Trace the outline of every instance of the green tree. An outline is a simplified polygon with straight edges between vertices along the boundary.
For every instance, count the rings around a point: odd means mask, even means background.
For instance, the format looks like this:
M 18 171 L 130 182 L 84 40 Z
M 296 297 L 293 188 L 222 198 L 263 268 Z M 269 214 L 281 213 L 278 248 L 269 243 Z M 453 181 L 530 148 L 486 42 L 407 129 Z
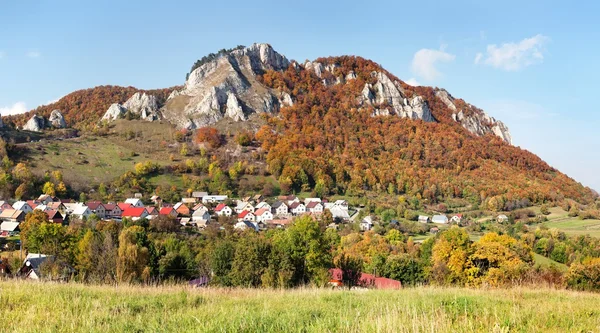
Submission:
M 117 267 L 116 272 L 118 281 L 127 283 L 144 281 L 149 279 L 151 274 L 150 261 L 151 257 L 150 250 L 147 246 L 148 242 L 145 230 L 139 226 L 132 226 L 120 232 L 119 241 Z
M 361 258 L 352 256 L 342 253 L 335 261 L 335 266 L 341 270 L 342 274 L 342 281 L 343 285 L 348 287 L 349 289 L 360 284 L 361 273 L 363 266 L 363 262 Z

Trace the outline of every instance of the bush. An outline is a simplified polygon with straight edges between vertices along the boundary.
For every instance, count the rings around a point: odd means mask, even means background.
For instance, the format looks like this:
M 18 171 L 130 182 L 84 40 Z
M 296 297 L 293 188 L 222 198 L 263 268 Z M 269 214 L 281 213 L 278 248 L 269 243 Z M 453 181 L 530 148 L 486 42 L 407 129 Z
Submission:
M 585 260 L 581 263 L 571 265 L 566 277 L 567 285 L 568 287 L 576 290 L 593 291 L 600 291 L 600 258 L 591 259 Z

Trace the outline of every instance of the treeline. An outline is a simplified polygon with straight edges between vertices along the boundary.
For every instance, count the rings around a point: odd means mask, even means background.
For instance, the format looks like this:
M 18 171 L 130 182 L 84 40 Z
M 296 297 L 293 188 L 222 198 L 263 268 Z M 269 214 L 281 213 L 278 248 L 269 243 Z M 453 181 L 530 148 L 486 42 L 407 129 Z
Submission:
M 273 287 L 287 288 L 307 285 L 325 286 L 331 278 L 329 270 L 334 267 L 342 270 L 348 284 L 357 284 L 358 271 L 399 280 L 406 286 L 423 284 L 469 286 L 491 286 L 496 287 L 526 284 L 542 284 L 586 290 L 600 290 L 600 281 L 596 278 L 600 260 L 600 240 L 583 236 L 571 238 L 556 230 L 530 230 L 514 227 L 485 234 L 478 241 L 472 241 L 464 228 L 453 227 L 419 244 L 398 229 L 390 225 L 377 232 L 357 233 L 346 227 L 341 231 L 325 228 L 331 221 L 331 214 L 324 214 L 318 219 L 308 216 L 298 217 L 288 229 L 273 229 L 263 232 L 233 230 L 233 220 L 221 217 L 219 223 L 223 228 L 214 225 L 199 233 L 195 229 L 182 228 L 176 220 L 161 216 L 151 220 L 114 222 L 100 221 L 94 217 L 84 221 L 74 220 L 67 226 L 48 223 L 43 212 L 35 211 L 29 214 L 22 226 L 21 240 L 26 251 L 54 256 L 41 270 L 45 278 L 56 279 L 70 276 L 80 281 L 103 283 L 163 283 L 169 281 L 186 281 L 199 277 L 209 279 L 212 286 Z M 544 268 L 535 264 L 533 256 L 534 251 L 570 265 L 567 273 L 554 266 Z M 18 271 L 20 263 L 17 259 L 12 261 L 14 271 Z
M 203 57 L 195 62 L 191 68 L 190 72 L 186 74 L 186 82 L 188 79 L 190 74 L 196 69 L 200 67 L 204 64 L 212 61 L 222 56 L 225 56 L 236 50 L 240 50 L 245 48 L 245 46 L 243 45 L 239 45 L 235 47 L 230 49 L 222 49 L 220 50 L 216 53 L 211 53 Z
M 342 77 L 353 71 L 358 77 L 343 84 L 325 86 L 322 81 L 333 75 L 326 71 L 321 79 L 312 72 L 291 66 L 284 72 L 269 71 L 260 78 L 265 85 L 290 93 L 295 102 L 293 106 L 282 108 L 278 117 L 272 117 L 256 135 L 266 151 L 270 172 L 277 176 L 281 185 L 298 191 L 318 187 L 321 192 L 339 194 L 359 194 L 366 190 L 416 195 L 433 203 L 453 198 L 464 198 L 478 204 L 491 200 L 507 202 L 525 199 L 534 204 L 571 198 L 583 203 L 591 203 L 596 196 L 592 191 L 552 168 L 532 153 L 507 144 L 495 136 L 475 137 L 451 119 L 451 112 L 439 99 L 435 98 L 433 88 L 419 86 L 418 93 L 424 97 L 439 123 L 431 123 L 395 117 L 372 117 L 372 107 L 360 108 L 357 99 L 366 83 L 375 84 L 371 71 L 383 71 L 377 64 L 358 57 L 319 58 L 325 64 L 338 64 L 334 74 Z M 403 85 L 408 96 L 417 92 L 416 88 Z
M 79 129 L 91 129 L 101 118 L 108 109 L 114 103 L 124 103 L 137 92 L 144 92 L 156 96 L 160 105 L 164 104 L 170 93 L 180 87 L 173 87 L 164 89 L 148 90 L 142 90 L 132 87 L 108 86 L 100 86 L 76 91 L 65 96 L 56 102 L 47 105 L 43 105 L 29 112 L 22 114 L 3 117 L 3 120 L 6 125 L 13 128 L 21 127 L 35 114 L 48 118 L 53 110 L 59 109 L 64 117 L 67 125 Z

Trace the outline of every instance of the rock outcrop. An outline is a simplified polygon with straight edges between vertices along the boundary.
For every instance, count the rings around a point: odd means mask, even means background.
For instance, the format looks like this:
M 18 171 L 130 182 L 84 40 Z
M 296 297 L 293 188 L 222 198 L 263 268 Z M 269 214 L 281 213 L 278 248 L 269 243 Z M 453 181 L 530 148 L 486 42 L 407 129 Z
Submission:
M 65 119 L 60 110 L 53 110 L 50 115 L 49 119 L 48 120 L 50 125 L 54 128 L 59 129 L 66 128 L 67 126 Z
M 474 134 L 480 136 L 491 133 L 499 137 L 507 143 L 512 144 L 512 139 L 507 126 L 500 121 L 488 115 L 482 110 L 471 105 L 467 105 L 468 110 L 458 110 L 453 97 L 444 89 L 436 89 L 435 96 L 441 100 L 449 109 L 453 111 L 452 119 L 460 124 L 469 131 Z M 465 115 L 466 112 L 469 115 Z
M 273 113 L 278 111 L 283 102 L 290 103 L 289 99 L 285 101 L 278 98 L 278 92 L 264 86 L 257 79 L 257 75 L 261 74 L 268 70 L 286 70 L 290 64 L 289 60 L 273 50 L 269 44 L 254 44 L 247 48 L 235 50 L 203 65 L 194 70 L 189 76 L 183 89 L 171 94 L 161 112 L 164 118 L 180 127 L 195 128 L 212 124 L 224 118 L 230 118 L 236 121 L 244 120 L 253 113 Z
M 28 131 L 38 132 L 42 132 L 44 130 L 45 126 L 45 120 L 42 116 L 34 115 L 28 121 L 23 127 L 22 129 Z
M 127 111 L 123 106 L 117 103 L 115 103 L 111 105 L 102 118 L 102 120 L 111 121 L 118 119 L 123 117 Z
M 130 99 L 123 104 L 124 108 L 134 114 L 139 115 L 141 119 L 147 120 L 151 121 L 160 119 L 160 116 L 158 112 L 159 109 L 157 99 L 155 96 L 144 93 L 137 92 Z
M 155 96 L 144 93 L 137 92 L 122 105 L 117 103 L 111 105 L 102 118 L 102 120 L 112 121 L 124 117 L 128 111 L 133 115 L 137 115 L 144 120 L 152 121 L 161 119 L 157 98 Z
M 367 83 L 364 87 L 361 94 L 358 98 L 359 105 L 373 105 L 376 109 L 373 115 L 387 115 L 394 114 L 403 118 L 418 119 L 428 122 L 434 122 L 435 120 L 425 100 L 419 96 L 408 98 L 399 82 L 393 81 L 385 74 L 381 72 L 372 72 L 371 76 L 378 79 L 374 85 Z M 391 108 L 386 111 L 380 109 L 381 105 Z

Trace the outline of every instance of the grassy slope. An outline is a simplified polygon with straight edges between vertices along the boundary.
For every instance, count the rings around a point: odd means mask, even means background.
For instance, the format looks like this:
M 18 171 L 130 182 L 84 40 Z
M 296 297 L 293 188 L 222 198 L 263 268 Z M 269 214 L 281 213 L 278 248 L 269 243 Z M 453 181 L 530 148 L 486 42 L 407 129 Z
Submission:
M 600 298 L 594 294 L 545 289 L 518 288 L 507 290 L 490 290 L 417 288 L 398 291 L 262 290 L 223 290 L 207 289 L 191 290 L 178 287 L 160 287 L 154 288 L 95 286 L 48 284 L 11 281 L 0 284 L 0 331 L 21 332 L 223 332 L 397 332 L 420 331 L 447 332 L 498 331 L 542 331 L 546 332 L 595 331 L 600 330 Z

